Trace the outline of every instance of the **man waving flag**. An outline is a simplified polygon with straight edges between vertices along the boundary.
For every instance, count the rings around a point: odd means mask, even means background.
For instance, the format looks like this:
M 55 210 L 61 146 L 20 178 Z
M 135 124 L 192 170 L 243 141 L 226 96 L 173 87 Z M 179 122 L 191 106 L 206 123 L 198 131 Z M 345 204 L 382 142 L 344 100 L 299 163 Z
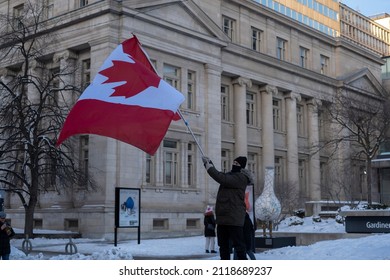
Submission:
M 177 118 L 177 111 L 184 98 L 182 94 L 159 77 L 155 71 L 137 38 L 134 36 L 118 45 L 105 61 L 93 81 L 83 93 L 70 112 L 66 119 L 57 141 L 57 147 L 70 136 L 78 134 L 93 134 L 110 137 L 132 145 L 151 155 L 155 153 L 164 137 L 172 119 Z

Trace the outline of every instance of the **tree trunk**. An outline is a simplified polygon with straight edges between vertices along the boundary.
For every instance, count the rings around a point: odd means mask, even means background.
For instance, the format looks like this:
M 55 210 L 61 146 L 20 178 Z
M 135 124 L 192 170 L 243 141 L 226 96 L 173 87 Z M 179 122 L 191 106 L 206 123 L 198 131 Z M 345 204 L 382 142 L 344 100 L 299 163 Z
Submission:
M 371 159 L 369 156 L 367 159 L 367 171 L 366 169 L 367 175 L 367 200 L 369 205 L 373 204 L 372 203 L 372 164 Z
M 25 209 L 25 220 L 24 233 L 26 236 L 27 234 L 29 238 L 33 238 L 33 224 L 34 208 L 30 207 L 30 205 L 26 208 Z
M 27 207 L 25 207 L 25 223 L 24 234 L 30 236 L 28 237 L 33 238 L 33 234 L 34 216 L 35 208 L 37 204 L 38 198 L 38 184 L 36 183 L 31 186 L 30 190 L 30 196 Z M 36 179 L 31 181 L 36 182 Z

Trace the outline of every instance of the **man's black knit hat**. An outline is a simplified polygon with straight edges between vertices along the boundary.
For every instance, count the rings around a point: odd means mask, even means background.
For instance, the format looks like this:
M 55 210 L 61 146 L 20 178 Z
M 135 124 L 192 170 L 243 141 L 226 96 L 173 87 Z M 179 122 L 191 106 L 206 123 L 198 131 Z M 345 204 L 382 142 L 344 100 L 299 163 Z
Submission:
M 246 157 L 240 156 L 241 157 L 237 157 L 234 161 L 236 161 L 240 164 L 241 168 L 245 168 L 246 167 L 247 159 Z

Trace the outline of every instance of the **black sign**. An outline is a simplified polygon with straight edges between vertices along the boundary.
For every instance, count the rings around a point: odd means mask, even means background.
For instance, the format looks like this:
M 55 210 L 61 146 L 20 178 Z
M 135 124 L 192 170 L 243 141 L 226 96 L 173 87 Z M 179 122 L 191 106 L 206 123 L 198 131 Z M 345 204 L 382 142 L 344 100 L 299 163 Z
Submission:
M 345 228 L 347 233 L 390 233 L 390 216 L 347 216 L 345 220 Z

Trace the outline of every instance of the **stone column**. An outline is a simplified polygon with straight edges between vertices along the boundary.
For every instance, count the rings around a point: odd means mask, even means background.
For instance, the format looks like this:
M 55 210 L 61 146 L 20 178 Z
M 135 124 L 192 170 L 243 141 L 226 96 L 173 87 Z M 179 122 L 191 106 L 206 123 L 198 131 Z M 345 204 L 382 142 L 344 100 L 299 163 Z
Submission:
M 234 108 L 234 128 L 235 148 L 234 157 L 241 156 L 247 156 L 247 133 L 246 110 L 246 91 L 247 87 L 251 87 L 252 85 L 251 80 L 247 79 L 241 77 L 234 80 L 233 83 L 234 90 L 233 94 Z
M 287 180 L 294 185 L 296 184 L 299 189 L 298 156 L 298 140 L 297 117 L 297 100 L 300 101 L 301 97 L 298 93 L 291 92 L 285 97 L 286 103 L 287 125 L 287 134 L 286 138 L 287 142 Z
M 321 104 L 320 101 L 313 98 L 308 101 L 308 130 L 309 134 L 308 137 L 310 150 L 309 169 L 309 184 L 310 188 L 308 193 L 310 200 L 321 200 L 321 190 L 320 183 L 321 185 L 320 166 L 320 156 L 318 151 L 319 145 L 319 129 L 318 108 Z M 315 216 L 319 213 L 314 213 Z
M 273 116 L 273 95 L 277 95 L 278 91 L 276 87 L 268 85 L 260 89 L 262 102 L 262 145 L 263 167 L 269 166 L 274 167 L 274 160 L 275 156 L 274 147 L 274 139 Z
M 328 134 L 332 137 L 327 139 L 343 139 L 343 141 L 335 143 L 329 148 L 333 153 L 332 157 L 328 162 L 327 171 L 330 176 L 331 192 L 333 193 L 337 192 L 339 187 L 340 183 L 345 186 L 349 186 L 353 181 L 350 174 L 352 169 L 351 163 L 352 142 L 344 139 L 348 139 L 350 135 L 348 128 L 344 124 L 348 123 L 348 117 L 344 113 L 347 108 L 341 108 L 342 105 L 339 100 L 340 96 L 346 96 L 348 93 L 345 88 L 341 88 L 337 90 L 337 96 L 335 100 L 337 107 L 332 109 L 333 110 L 333 114 L 338 113 L 338 117 L 341 121 L 341 123 L 335 121 L 334 117 L 330 116 L 330 122 L 331 122 Z
M 221 129 L 222 131 L 221 122 L 221 77 L 222 69 L 220 66 L 211 64 L 205 64 L 205 78 L 206 84 L 204 88 L 208 91 L 201 95 L 204 97 L 203 103 L 204 105 L 204 120 L 205 126 L 204 137 L 205 145 L 202 147 L 207 156 L 209 156 L 212 160 L 216 168 L 220 171 L 221 165 L 221 144 L 222 140 Z M 198 174 L 201 174 L 204 179 L 204 206 L 215 203 L 215 196 L 218 189 L 218 185 L 205 171 L 201 159 L 199 159 L 200 165 L 199 163 L 200 169 Z
M 205 140 L 204 147 L 202 145 L 202 148 L 207 155 L 212 159 L 216 167 L 216 168 L 220 168 L 221 156 L 221 95 L 221 78 L 222 68 L 219 66 L 210 64 L 206 64 L 205 67 L 206 81 L 206 85 L 207 93 L 203 94 L 204 98 L 204 106 L 205 128 L 205 132 L 204 136 Z
M 41 99 L 40 96 L 41 95 L 40 91 L 42 90 L 42 86 L 40 86 L 43 77 L 43 73 L 44 65 L 40 62 L 36 60 L 32 60 L 29 65 L 29 69 L 28 70 L 30 78 L 32 82 L 27 84 L 27 94 L 29 101 L 33 104 L 39 104 Z

